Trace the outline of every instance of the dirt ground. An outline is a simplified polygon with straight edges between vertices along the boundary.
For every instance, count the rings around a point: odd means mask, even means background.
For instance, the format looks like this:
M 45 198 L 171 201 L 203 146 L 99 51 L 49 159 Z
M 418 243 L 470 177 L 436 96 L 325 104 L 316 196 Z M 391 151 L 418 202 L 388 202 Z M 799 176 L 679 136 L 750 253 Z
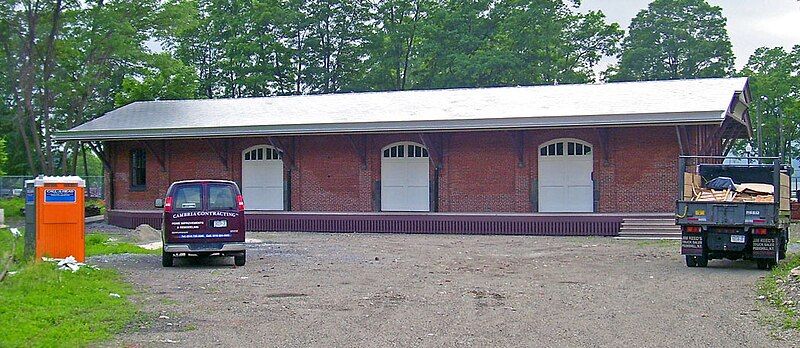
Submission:
M 159 255 L 119 255 L 94 258 L 89 262 L 117 269 L 142 292 L 136 299 L 153 315 L 109 344 L 113 346 L 321 346 L 344 347 L 409 346 L 567 346 L 588 347 L 611 346 L 739 346 L 756 347 L 796 345 L 797 334 L 774 329 L 775 312 L 757 300 L 755 285 L 766 274 L 750 262 L 711 261 L 707 269 L 688 269 L 679 254 L 678 242 L 644 242 L 600 238 L 437 235 L 269 233 L 251 233 L 247 236 L 264 241 L 250 247 L 246 266 L 235 268 L 231 259 L 181 260 L 175 268 L 161 268 Z

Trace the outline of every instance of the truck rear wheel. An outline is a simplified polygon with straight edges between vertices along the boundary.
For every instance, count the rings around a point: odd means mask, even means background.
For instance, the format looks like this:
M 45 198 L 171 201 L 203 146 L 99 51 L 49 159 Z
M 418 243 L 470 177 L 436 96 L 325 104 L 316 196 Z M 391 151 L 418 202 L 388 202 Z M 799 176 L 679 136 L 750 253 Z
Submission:
M 697 256 L 696 258 L 697 266 L 700 267 L 707 267 L 708 265 L 708 257 L 706 256 Z
M 770 260 L 760 259 L 761 260 L 757 260 L 757 265 L 758 269 L 763 270 L 768 270 L 775 266 L 775 265 L 774 261 Z
M 162 251 L 162 266 L 165 267 L 173 267 L 174 263 L 174 258 L 173 253 Z
M 779 240 L 779 260 L 785 259 L 786 257 L 787 246 L 788 242 L 788 238 L 784 238 L 782 236 Z
M 686 260 L 686 263 L 688 267 L 707 267 L 708 263 L 708 259 L 704 256 L 699 256 L 687 255 L 685 256 Z

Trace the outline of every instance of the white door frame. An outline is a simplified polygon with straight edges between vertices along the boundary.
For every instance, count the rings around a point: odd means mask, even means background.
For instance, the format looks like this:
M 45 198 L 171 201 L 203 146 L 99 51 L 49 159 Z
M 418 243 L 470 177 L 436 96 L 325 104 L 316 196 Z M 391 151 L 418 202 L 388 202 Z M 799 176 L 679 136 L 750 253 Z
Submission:
M 248 148 L 242 151 L 242 191 L 245 201 L 245 206 L 250 210 L 284 210 L 284 179 L 283 152 L 270 145 L 260 144 Z
M 404 141 L 393 143 L 381 149 L 381 211 L 430 211 L 430 161 L 428 149 L 422 144 Z
M 593 158 L 594 153 L 592 144 L 582 140 L 571 138 L 558 138 L 539 145 L 537 153 L 538 157 L 538 212 L 594 212 Z

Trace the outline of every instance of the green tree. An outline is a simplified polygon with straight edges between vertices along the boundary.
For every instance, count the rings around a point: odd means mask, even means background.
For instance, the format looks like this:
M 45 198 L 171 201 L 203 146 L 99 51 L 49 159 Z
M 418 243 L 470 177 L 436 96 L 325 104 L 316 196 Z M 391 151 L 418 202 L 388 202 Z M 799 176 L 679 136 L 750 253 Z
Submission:
M 566 83 L 579 83 L 593 81 L 592 67 L 605 55 L 615 54 L 622 33 L 617 23 L 607 24 L 602 12 L 577 13 L 576 8 L 577 4 L 558 0 L 539 1 L 535 0 L 518 0 L 498 1 L 482 0 L 462 1 L 448 0 L 433 6 L 428 15 L 419 41 L 418 52 L 412 73 L 415 88 L 464 87 Z
M 417 58 L 416 51 L 420 38 L 420 34 L 426 24 L 429 9 L 434 6 L 434 2 L 430 0 L 383 0 L 377 2 L 375 8 L 376 14 L 375 19 L 376 23 L 372 38 L 368 38 L 366 60 L 364 64 L 365 74 L 359 85 L 357 81 L 352 87 L 357 90 L 403 90 L 407 88 L 412 61 Z
M 179 60 L 174 59 L 169 53 L 159 53 L 146 58 L 145 65 L 139 68 L 138 72 L 129 74 L 123 78 L 121 89 L 115 96 L 115 106 L 119 107 L 135 101 L 157 100 L 193 99 L 199 97 L 198 93 L 200 84 L 195 69 L 184 64 Z
M 310 29 L 308 33 L 306 46 L 308 50 L 308 74 L 307 81 L 309 90 L 313 93 L 327 93 L 352 90 L 364 74 L 362 61 L 366 57 L 365 40 L 370 37 L 372 28 L 368 24 L 371 18 L 372 0 L 308 0 L 305 4 L 310 22 Z
M 754 148 L 762 150 L 762 154 L 766 156 L 782 156 L 784 162 L 790 159 L 800 159 L 800 45 L 796 45 L 791 51 L 787 51 L 780 47 L 772 48 L 763 47 L 756 50 L 749 59 L 741 74 L 750 77 L 750 85 L 753 98 L 750 107 L 750 117 L 756 131 L 761 131 L 762 144 L 758 144 L 759 134 L 754 138 Z
M 148 56 L 143 44 L 160 24 L 155 20 L 160 12 L 159 1 L 116 0 L 84 3 L 68 1 L 15 1 L 3 1 L 0 16 L 0 56 L 3 62 L 0 68 L 3 78 L 0 88 L 3 94 L 3 110 L 11 110 L 12 123 L 19 137 L 15 148 L 24 153 L 29 172 L 51 174 L 75 172 L 81 147 L 77 143 L 55 144 L 52 135 L 56 130 L 69 128 L 98 116 L 113 107 L 113 98 L 127 72 Z
M 8 157 L 7 156 L 6 143 L 5 139 L 0 138 L 0 175 L 4 175 L 6 174 L 4 170 Z
M 618 65 L 611 68 L 607 73 L 611 81 L 651 80 L 718 77 L 729 76 L 733 73 L 734 58 L 726 26 L 726 20 L 720 7 L 710 5 L 704 0 L 654 0 L 646 9 L 639 12 L 630 24 L 628 35 L 624 39 Z

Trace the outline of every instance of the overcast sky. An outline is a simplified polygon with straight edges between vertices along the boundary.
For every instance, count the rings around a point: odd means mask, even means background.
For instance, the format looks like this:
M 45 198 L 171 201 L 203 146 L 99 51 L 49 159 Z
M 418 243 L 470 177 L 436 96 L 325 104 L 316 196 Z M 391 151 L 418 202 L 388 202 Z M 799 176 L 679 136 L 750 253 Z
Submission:
M 774 47 L 782 46 L 788 49 L 795 45 L 800 44 L 800 1 L 794 0 L 706 0 L 710 3 L 721 7 L 724 15 L 727 19 L 727 26 L 736 59 L 736 68 L 739 69 L 745 65 L 750 55 L 758 48 L 764 46 Z M 626 30 L 632 18 L 641 10 L 645 9 L 652 0 L 582 0 L 580 10 L 602 10 L 610 22 L 617 22 Z M 602 65 L 607 65 L 614 60 L 606 59 Z

